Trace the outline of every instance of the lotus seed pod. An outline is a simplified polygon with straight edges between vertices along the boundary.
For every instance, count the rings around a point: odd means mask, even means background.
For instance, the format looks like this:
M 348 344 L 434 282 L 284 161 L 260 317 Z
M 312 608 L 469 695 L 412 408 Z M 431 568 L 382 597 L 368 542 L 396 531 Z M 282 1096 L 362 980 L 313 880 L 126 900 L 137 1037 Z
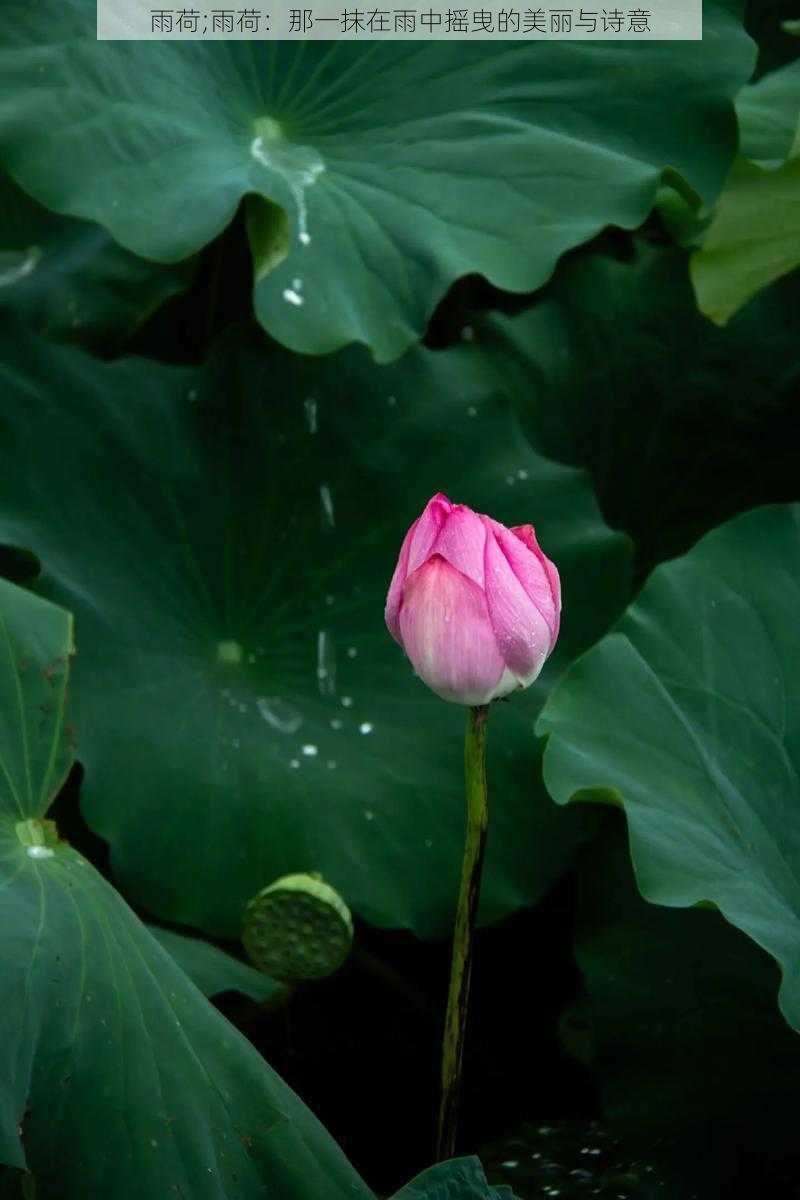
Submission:
M 347 957 L 353 941 L 353 925 L 350 912 L 341 897 L 316 874 L 293 874 L 282 877 L 255 895 L 246 905 L 242 939 L 246 952 L 257 967 L 274 978 L 286 982 L 324 978 L 337 970 Z

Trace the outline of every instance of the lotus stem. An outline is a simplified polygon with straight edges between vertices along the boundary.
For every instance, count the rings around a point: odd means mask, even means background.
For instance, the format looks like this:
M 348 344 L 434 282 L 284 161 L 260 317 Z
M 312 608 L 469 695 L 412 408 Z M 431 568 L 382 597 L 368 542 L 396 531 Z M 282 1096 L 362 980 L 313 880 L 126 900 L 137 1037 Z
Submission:
M 454 1156 L 456 1146 L 473 951 L 473 938 L 478 906 L 488 822 L 488 806 L 485 759 L 488 704 L 469 708 L 465 739 L 465 776 L 467 811 L 467 826 L 454 934 L 450 981 L 442 1051 L 441 1090 L 437 1147 L 437 1157 L 440 1161 Z

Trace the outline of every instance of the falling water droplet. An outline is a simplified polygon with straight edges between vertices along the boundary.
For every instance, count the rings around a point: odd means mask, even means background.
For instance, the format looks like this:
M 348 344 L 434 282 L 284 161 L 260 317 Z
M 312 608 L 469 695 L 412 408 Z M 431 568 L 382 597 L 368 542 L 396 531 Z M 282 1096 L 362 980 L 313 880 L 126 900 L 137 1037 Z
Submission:
M 298 292 L 291 288 L 287 288 L 283 290 L 283 299 L 295 306 L 302 306 L 304 303 L 304 298 Z
M 0 287 L 12 286 L 32 273 L 41 259 L 43 253 L 39 247 L 33 246 L 21 251 L 6 251 L 0 252 Z
M 370 734 L 373 730 L 374 726 L 371 722 L 366 721 L 359 724 L 359 731 L 362 735 L 366 735 Z
M 319 630 L 317 640 L 317 666 L 316 671 L 320 695 L 332 695 L 335 691 L 336 670 L 335 653 L 333 640 L 327 630 Z
M 334 731 L 338 731 L 342 729 L 343 725 L 343 721 L 338 718 L 332 718 L 330 721 L 330 726 Z
M 317 431 L 317 401 L 313 398 L 309 397 L 304 400 L 304 406 L 309 431 L 313 436 Z
M 304 744 L 301 749 L 301 753 L 306 757 L 316 757 L 318 754 L 318 747 L 314 744 Z
M 346 695 L 341 697 L 341 703 L 343 707 L 348 708 L 352 707 L 354 702 L 352 696 Z
M 298 769 L 300 766 L 300 759 L 294 758 L 289 761 L 289 767 L 292 769 Z
M 358 651 L 355 646 L 350 646 L 347 650 L 347 654 L 348 658 L 353 659 L 357 657 Z
M 302 716 L 294 708 L 279 697 L 275 696 L 269 697 L 260 696 L 255 700 L 260 715 L 269 725 L 280 732 L 287 734 L 293 734 L 299 729 L 303 722 Z
M 332 494 L 328 484 L 321 484 L 319 491 L 324 523 L 329 527 L 333 528 L 335 524 L 334 508 Z
M 475 405 L 470 405 L 467 410 L 468 416 L 474 418 L 477 414 L 477 409 Z
M 370 810 L 365 810 L 364 814 L 366 821 L 372 821 L 374 818 L 374 813 Z
M 285 139 L 279 122 L 267 117 L 258 119 L 255 126 L 257 133 L 250 146 L 250 153 L 257 162 L 282 176 L 289 188 L 297 209 L 297 236 L 300 243 L 306 247 L 312 241 L 307 229 L 308 219 L 306 192 L 326 169 L 323 161 L 313 148 L 292 143 Z

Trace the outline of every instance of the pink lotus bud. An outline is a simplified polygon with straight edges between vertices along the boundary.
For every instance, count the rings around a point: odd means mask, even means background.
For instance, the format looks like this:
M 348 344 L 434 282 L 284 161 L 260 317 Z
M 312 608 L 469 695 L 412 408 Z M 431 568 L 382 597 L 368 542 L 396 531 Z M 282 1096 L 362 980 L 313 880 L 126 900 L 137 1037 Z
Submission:
M 388 630 L 405 651 L 420 678 L 441 698 L 468 706 L 480 705 L 529 685 L 537 678 L 557 639 L 560 619 L 560 582 L 556 567 L 540 550 L 531 524 L 510 529 L 462 505 L 454 505 L 441 493 L 433 497 L 405 537 L 387 597 L 385 614 Z

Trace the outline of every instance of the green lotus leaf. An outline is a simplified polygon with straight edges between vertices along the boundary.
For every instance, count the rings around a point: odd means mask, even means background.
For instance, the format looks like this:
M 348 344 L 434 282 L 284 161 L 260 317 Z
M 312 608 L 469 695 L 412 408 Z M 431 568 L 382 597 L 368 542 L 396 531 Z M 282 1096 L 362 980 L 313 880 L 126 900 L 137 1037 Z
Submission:
M 713 220 L 692 260 L 692 277 L 700 310 L 721 326 L 758 292 L 800 265 L 800 158 L 793 158 L 776 169 L 766 169 L 740 158 L 733 167 Z
M 800 829 L 797 814 L 800 747 L 800 693 L 795 665 L 796 617 L 800 595 L 800 509 L 796 506 L 771 506 L 749 512 L 708 534 L 684 557 L 658 567 L 618 626 L 571 668 L 550 697 L 537 728 L 548 737 L 544 766 L 546 785 L 559 804 L 606 791 L 626 810 L 637 881 L 645 899 L 676 908 L 709 901 L 778 961 L 783 974 L 778 999 L 787 1022 L 800 1029 Z
M 800 301 L 800 277 L 778 282 L 721 331 L 695 311 L 686 253 L 672 247 L 656 246 L 637 239 L 630 254 L 618 257 L 605 248 L 565 259 L 536 306 L 516 317 L 475 321 L 475 343 L 507 382 L 533 447 L 556 460 L 587 468 L 607 522 L 628 532 L 635 541 L 640 574 L 665 558 L 681 553 L 714 525 L 755 504 L 797 496 L 797 470 L 795 458 L 796 395 L 800 375 L 794 314 Z
M 651 209 L 664 172 L 711 203 L 721 187 L 737 143 L 732 99 L 751 74 L 754 47 L 731 12 L 706 0 L 703 41 L 622 43 L 436 43 L 97 42 L 94 0 L 44 0 L 36 6 L 14 0 L 5 6 L 0 68 L 5 85 L 0 107 L 0 156 L 15 178 L 45 206 L 102 224 L 121 245 L 146 258 L 175 263 L 208 243 L 227 225 L 245 196 L 253 252 L 256 313 L 267 331 L 294 350 L 321 354 L 355 340 L 368 344 L 380 362 L 394 358 L 422 335 L 432 310 L 456 278 L 475 271 L 511 292 L 533 290 L 548 278 L 560 255 L 610 224 L 636 228 Z
M 6 310 L 24 318 L 44 336 L 58 340 L 77 342 L 105 353 L 120 346 L 161 303 L 188 286 L 195 269 L 195 259 L 171 266 L 144 261 L 116 244 L 105 230 L 94 224 L 52 214 L 28 196 L 6 174 L 0 171 L 0 312 Z
M 13 336 L 2 349 L 7 372 L 0 402 L 0 541 L 32 550 L 43 564 L 36 588 L 74 610 L 84 633 L 71 691 L 83 765 L 82 804 L 91 827 L 110 842 L 113 866 L 131 896 L 161 918 L 235 940 L 241 936 L 245 902 L 281 875 L 318 871 L 362 918 L 442 937 L 452 929 L 464 832 L 463 755 L 464 709 L 440 701 L 425 689 L 383 626 L 384 598 L 403 536 L 431 494 L 440 488 L 509 524 L 531 520 L 562 573 L 566 608 L 557 652 L 533 689 L 493 708 L 489 737 L 492 816 L 481 919 L 491 921 L 536 900 L 565 867 L 593 823 L 588 813 L 559 813 L 541 789 L 533 722 L 552 681 L 570 660 L 606 630 L 630 596 L 630 544 L 603 524 L 584 473 L 548 462 L 531 451 L 498 379 L 475 345 L 440 353 L 417 349 L 392 368 L 380 368 L 358 347 L 329 360 L 298 358 L 253 334 L 237 333 L 221 342 L 207 368 L 175 368 L 133 358 L 109 364 Z
M 462 1158 L 437 1164 L 425 1171 L 396 1193 L 392 1200 L 514 1200 L 512 1190 L 504 1186 L 490 1187 L 478 1158 Z
M 800 61 L 796 60 L 763 76 L 756 82 L 744 88 L 736 100 L 736 108 L 740 129 L 740 152 L 742 156 L 765 167 L 775 167 L 796 154 L 800 115 Z
M 796 61 L 765 76 L 742 92 L 737 107 L 741 129 L 742 156 L 735 160 L 711 221 L 692 260 L 692 277 L 700 311 L 721 326 L 758 292 L 800 265 L 800 113 L 800 63 Z
M 289 996 L 285 986 L 238 958 L 199 937 L 155 926 L 149 926 L 149 932 L 162 947 L 166 950 L 204 995 L 212 997 L 228 991 L 237 991 L 253 1000 L 263 1004 L 275 1004 L 283 1001 Z
M 245 1200 L 269 1193 L 282 1200 L 317 1200 L 322 1194 L 342 1200 L 371 1200 L 372 1195 L 312 1115 L 243 1038 L 208 1003 L 94 867 L 62 841 L 46 813 L 72 762 L 65 702 L 73 626 L 68 612 L 0 579 L 0 890 L 3 906 L 0 957 L 0 1163 L 30 1170 L 21 1192 L 45 1200 L 84 1200 L 88 1195 L 123 1200 L 159 1195 Z

